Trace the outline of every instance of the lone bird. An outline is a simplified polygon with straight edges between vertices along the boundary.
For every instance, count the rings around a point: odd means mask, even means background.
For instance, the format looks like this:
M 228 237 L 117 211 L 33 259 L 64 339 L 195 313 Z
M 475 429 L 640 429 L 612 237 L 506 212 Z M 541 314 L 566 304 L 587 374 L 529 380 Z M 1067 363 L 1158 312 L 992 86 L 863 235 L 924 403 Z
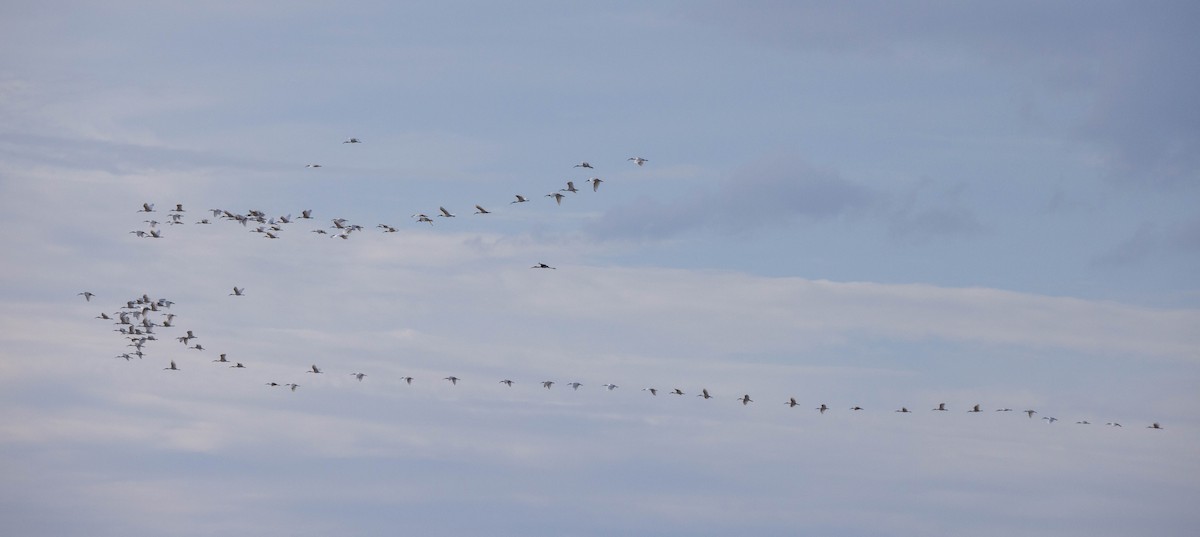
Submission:
M 746 394 L 739 398 L 738 398 L 742 403 L 745 407 L 749 402 L 753 402 L 749 395 L 747 394 Z
M 409 376 L 404 376 L 406 377 L 401 377 L 401 380 L 404 380 L 408 385 L 412 385 L 413 377 Z
M 530 268 L 539 269 L 556 269 L 556 267 L 553 267 L 548 265 L 544 263 L 538 263 L 538 264 L 530 267 Z
M 1034 414 L 1038 413 L 1034 410 L 1026 410 L 1024 411 L 1030 419 L 1031 418 L 1032 418 Z
M 305 168 L 317 168 L 324 167 L 320 164 L 313 163 L 309 164 L 306 164 Z
M 233 286 L 233 292 L 228 296 L 244 296 L 244 288 L 240 288 L 235 286 L 234 288 Z
M 636 165 L 641 166 L 646 162 L 649 160 L 641 157 L 638 157 L 634 156 L 636 157 L 631 157 L 626 160 L 633 161 Z
M 821 406 L 816 408 L 821 414 L 822 414 L 826 413 L 824 412 L 829 409 L 826 404 L 822 403 Z
M 585 161 L 578 164 L 573 167 L 578 167 L 591 169 L 594 167 L 587 162 Z
M 176 362 L 172 360 L 170 363 L 169 367 L 164 368 L 164 370 L 168 370 L 177 371 L 179 370 L 176 365 Z
M 1161 430 L 1164 429 L 1158 422 L 1154 422 L 1149 426 L 1146 427 L 1148 428 Z
M 912 412 L 910 411 L 905 407 L 901 407 L 903 408 L 894 411 L 894 412 L 901 413 L 908 413 Z
M 506 386 L 511 387 L 514 381 L 507 379 L 499 381 L 499 382 L 506 385 Z
M 789 405 L 789 407 L 793 408 L 798 405 L 798 403 L 795 397 L 790 397 L 789 400 L 784 403 L 784 404 Z
M 314 364 L 310 366 L 312 367 L 311 368 L 307 373 L 311 373 L 320 374 L 323 372 Z
M 460 380 L 458 377 L 453 376 L 449 376 L 444 378 L 444 380 L 448 380 L 453 384 L 451 385 L 456 385 L 457 381 Z
M 554 383 L 554 381 L 543 381 L 542 384 L 544 388 L 549 389 L 551 388 Z
M 360 373 L 351 373 L 351 375 L 356 377 L 357 380 L 361 382 L 366 375 L 367 374 L 363 373 L 359 372 Z
M 351 137 L 341 143 L 348 144 L 356 144 L 361 143 L 361 141 L 355 137 Z

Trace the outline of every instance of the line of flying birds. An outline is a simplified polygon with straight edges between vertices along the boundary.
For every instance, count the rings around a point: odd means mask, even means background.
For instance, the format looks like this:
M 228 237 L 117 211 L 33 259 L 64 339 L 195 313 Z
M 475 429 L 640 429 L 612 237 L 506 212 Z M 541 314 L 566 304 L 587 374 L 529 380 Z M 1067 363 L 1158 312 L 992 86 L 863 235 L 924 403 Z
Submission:
M 155 299 L 144 294 L 126 302 L 119 310 L 111 315 L 104 313 L 97 315 L 98 319 L 111 320 L 120 327 L 115 330 L 125 337 L 134 351 L 122 353 L 116 357 L 128 361 L 146 356 L 144 350 L 147 344 L 157 340 L 155 328 L 173 328 L 176 315 L 167 311 L 175 302 L 162 298 Z M 185 330 L 184 335 L 174 338 L 187 348 L 202 351 L 206 350 L 200 343 L 188 344 L 199 337 L 191 330 Z M 243 363 L 228 360 L 226 353 L 221 353 L 213 362 L 237 369 L 247 369 Z M 295 382 L 283 383 L 271 381 L 264 384 L 270 387 L 286 387 L 295 392 L 301 385 Z M 755 402 L 748 393 L 733 399 L 744 406 Z M 707 400 L 717 398 L 706 388 L 702 388 L 695 396 Z M 326 374 L 325 370 L 313 363 L 304 373 L 311 374 Z M 683 396 L 688 394 L 681 387 L 664 391 L 665 395 Z M 228 296 L 245 297 L 245 289 L 234 286 Z M 175 360 L 170 360 L 169 365 L 163 369 L 167 371 L 183 371 Z M 455 386 L 463 379 L 452 375 L 441 379 Z M 813 409 L 823 414 L 833 409 L 823 402 Z M 801 404 L 795 397 L 791 397 L 782 403 L 792 408 Z M 360 382 L 369 375 L 360 371 L 348 373 Z M 93 292 L 85 291 L 77 294 L 89 302 L 96 296 Z M 551 389 L 558 382 L 550 380 L 539 381 L 542 388 Z M 966 413 L 980 413 L 984 412 L 981 404 L 974 404 Z M 583 386 L 582 382 L 575 381 L 564 384 L 576 391 Z M 660 390 L 655 387 L 647 387 L 641 390 L 658 397 Z M 944 402 L 929 410 L 945 412 L 950 410 Z M 600 385 L 608 391 L 616 390 L 620 387 L 612 382 Z M 498 382 L 511 388 L 517 382 L 511 379 L 503 379 Z M 415 379 L 409 375 L 398 379 L 411 386 Z M 1045 416 L 1040 419 L 1051 424 L 1059 421 L 1057 417 Z M 906 414 L 912 412 L 906 405 L 892 412 Z M 1031 419 L 1039 412 L 1031 409 L 1021 411 Z M 1157 421 L 1146 427 L 1152 429 L 1165 429 Z M 996 408 L 994 412 L 1014 412 L 1012 408 Z M 1123 427 L 1119 422 L 1112 421 L 1105 424 L 1112 427 Z M 856 405 L 848 409 L 857 412 L 865 409 Z M 1088 420 L 1074 422 L 1083 425 L 1091 425 Z M 160 315 L 156 321 L 152 316 L 155 312 Z

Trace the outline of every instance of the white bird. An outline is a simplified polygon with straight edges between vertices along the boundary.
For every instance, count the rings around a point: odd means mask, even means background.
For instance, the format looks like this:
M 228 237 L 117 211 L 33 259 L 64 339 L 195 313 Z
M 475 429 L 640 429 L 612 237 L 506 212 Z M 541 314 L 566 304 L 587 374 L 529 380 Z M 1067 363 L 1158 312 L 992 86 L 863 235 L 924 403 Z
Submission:
M 576 167 L 588 168 L 590 169 L 594 167 L 587 162 L 585 161 L 573 166 Z
M 486 210 L 486 209 L 479 205 L 474 205 L 477 210 L 474 214 L 490 214 L 490 211 Z
M 300 218 L 305 219 L 310 219 L 313 217 L 311 216 L 312 210 L 310 209 L 304 209 L 306 210 L 302 210 Z
M 594 177 L 590 179 L 590 180 L 592 184 L 594 193 L 598 191 L 598 187 L 601 182 L 603 182 L 603 180 L 597 177 Z
M 672 390 L 671 394 L 680 395 L 684 395 L 684 393 L 681 389 L 675 388 L 677 389 Z
M 648 162 L 648 159 L 643 158 L 639 157 L 631 157 L 626 160 L 633 161 L 636 165 L 641 166 L 646 162 Z
M 515 195 L 516 200 L 509 203 L 511 204 L 527 202 L 530 200 L 519 194 Z
M 433 224 L 433 220 L 424 214 L 416 214 L 412 216 L 417 219 L 417 222 L 425 222 Z
M 233 292 L 228 296 L 244 296 L 244 288 L 239 288 L 235 286 L 234 288 L 233 286 Z
M 148 203 L 143 203 L 142 209 L 137 212 L 155 212 L 154 209 L 154 204 Z
M 90 299 L 94 296 L 96 296 L 94 294 L 88 291 L 83 291 L 85 292 L 78 293 L 76 294 L 80 296 L 84 296 L 86 301 L 90 302 Z
M 582 384 L 583 383 L 577 382 L 572 382 L 568 384 L 575 390 L 579 390 L 578 389 Z
M 567 181 L 567 187 L 563 189 L 560 189 L 560 191 L 564 191 L 573 193 L 577 193 L 578 191 L 575 186 L 574 187 L 573 181 Z
M 558 192 L 553 192 L 555 193 L 547 194 L 546 197 L 550 197 L 554 198 L 557 204 L 561 205 L 561 201 L 565 196 L 562 194 Z
M 443 207 L 439 207 L 439 211 L 443 214 L 441 214 L 437 216 L 444 217 L 455 217 L 455 215 L 451 213 Z
M 649 391 L 653 397 L 657 395 L 657 389 L 655 388 L 643 388 L 643 391 Z
M 608 383 L 610 384 L 603 384 L 602 386 L 606 387 L 609 391 L 616 389 L 618 386 L 614 384 Z

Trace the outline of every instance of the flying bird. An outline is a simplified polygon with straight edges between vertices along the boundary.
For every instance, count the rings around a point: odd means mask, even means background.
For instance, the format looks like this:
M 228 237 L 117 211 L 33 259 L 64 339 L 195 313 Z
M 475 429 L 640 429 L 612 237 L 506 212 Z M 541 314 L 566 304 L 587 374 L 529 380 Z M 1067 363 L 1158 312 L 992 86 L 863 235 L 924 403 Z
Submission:
M 486 210 L 486 209 L 479 205 L 474 205 L 477 210 L 474 214 L 490 214 L 490 211 Z
M 563 191 L 574 193 L 577 193 L 578 191 L 575 186 L 574 187 L 573 181 L 567 181 L 567 187 L 563 189 L 560 189 L 560 192 Z
M 643 158 L 634 156 L 636 157 L 631 157 L 626 160 L 633 161 L 636 165 L 641 166 L 646 162 L 648 162 L 648 159 Z
M 499 382 L 506 385 L 506 386 L 511 387 L 514 381 L 507 379 L 499 381 Z
M 949 410 L 945 408 L 946 403 L 939 403 L 939 407 L 934 408 L 930 410 L 939 411 L 947 411 Z
M 546 197 L 553 197 L 557 204 L 561 205 L 561 201 L 564 197 L 565 196 L 558 192 L 553 192 L 555 193 L 547 194 Z
M 311 369 L 306 373 L 312 373 L 319 374 L 323 372 L 314 364 L 315 365 L 311 365 Z
M 829 409 L 826 404 L 822 403 L 821 406 L 816 408 L 821 414 L 822 414 L 826 413 L 824 412 Z
M 785 404 L 792 408 L 793 408 L 798 405 L 798 403 L 795 397 L 790 397 L 789 400 L 784 403 Z
M 590 169 L 594 167 L 587 162 L 585 161 L 578 164 L 573 167 L 589 168 Z
M 409 376 L 404 376 L 406 377 L 401 377 L 401 380 L 404 380 L 408 385 L 412 385 L 413 377 Z
M 356 144 L 361 143 L 361 141 L 355 137 L 351 137 L 341 143 L 348 144 Z
M 702 393 L 696 396 L 701 397 L 707 400 L 708 399 L 712 398 L 712 397 L 709 393 L 706 388 L 702 389 Z
M 603 384 L 602 386 L 606 388 L 610 391 L 611 391 L 617 388 L 619 386 L 614 384 L 609 383 L 607 384 Z
M 306 164 L 305 167 L 308 168 L 317 168 L 324 167 L 320 164 L 312 163 L 310 164 Z
M 291 383 L 287 385 L 293 393 L 299 386 L 300 385 L 295 383 Z
M 451 213 L 443 207 L 439 206 L 439 210 L 441 213 L 438 217 L 455 217 L 455 215 Z
M 233 290 L 233 292 L 228 296 L 244 296 L 244 288 L 239 288 L 235 286 L 234 285 Z
M 1034 410 L 1026 410 L 1024 411 L 1030 419 L 1031 418 L 1032 418 L 1034 414 L 1038 413 Z
M 554 381 L 543 381 L 542 384 L 544 388 L 548 389 L 552 388 L 551 387 L 554 383 Z
M 169 367 L 164 368 L 164 370 L 168 370 L 177 371 L 179 370 L 176 365 L 176 362 L 172 360 L 170 363 Z
M 738 398 L 742 403 L 745 407 L 749 402 L 753 402 L 749 395 L 747 394 L 746 394 L 739 398 Z
M 579 390 L 578 389 L 582 384 L 583 383 L 577 382 L 572 382 L 568 384 L 575 390 Z
M 859 406 L 856 405 L 856 406 L 851 407 L 850 410 L 855 411 L 859 411 L 863 410 L 863 407 Z
M 360 373 L 351 373 L 351 375 L 356 377 L 357 380 L 361 382 L 366 375 L 367 374 L 363 373 L 359 372 Z
M 590 179 L 590 180 L 592 184 L 594 192 L 598 191 L 598 187 L 601 182 L 603 182 L 603 180 L 597 177 L 594 177 Z
M 972 410 L 967 411 L 969 412 L 974 413 L 982 412 L 979 404 L 977 404 L 973 406 Z
M 1154 422 L 1149 426 L 1146 427 L 1148 428 L 1161 430 L 1164 429 L 1158 422 Z
M 670 392 L 671 394 L 680 395 L 684 395 L 684 392 L 680 389 L 676 388 Z
M 539 269 L 556 269 L 556 267 L 553 267 L 548 265 L 544 263 L 538 263 L 538 264 L 530 267 L 530 268 Z
M 142 207 L 143 208 L 137 212 L 155 212 L 154 208 L 154 204 L 150 203 L 143 203 Z
M 894 411 L 894 412 L 901 413 L 910 413 L 910 411 L 905 407 L 901 407 L 903 408 Z
M 643 388 L 643 391 L 649 391 L 653 397 L 657 395 L 657 389 L 655 388 Z
M 448 380 L 453 384 L 451 385 L 456 385 L 457 381 L 460 380 L 458 377 L 453 376 L 449 376 L 444 378 L 444 380 Z
M 94 294 L 88 291 L 83 291 L 85 292 L 77 293 L 77 295 L 86 297 L 85 298 L 85 302 L 86 301 L 90 302 L 90 299 L 94 296 L 96 296 Z
M 518 194 L 516 195 L 515 196 L 516 200 L 509 203 L 511 204 L 527 202 L 530 200 L 519 194 Z

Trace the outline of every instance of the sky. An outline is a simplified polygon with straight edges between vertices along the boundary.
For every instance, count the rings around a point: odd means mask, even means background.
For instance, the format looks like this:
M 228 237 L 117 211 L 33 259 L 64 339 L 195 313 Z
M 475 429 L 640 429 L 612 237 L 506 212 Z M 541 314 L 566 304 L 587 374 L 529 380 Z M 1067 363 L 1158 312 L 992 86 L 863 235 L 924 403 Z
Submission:
M 16 535 L 574 535 L 1191 535 L 1200 524 L 1200 201 L 1199 6 L 1190 2 L 514 2 L 12 2 L 0 7 L 0 409 L 0 533 Z M 139 358 L 116 322 L 143 295 L 165 305 L 140 317 L 156 325 Z M 255 210 L 269 222 L 237 222 Z

